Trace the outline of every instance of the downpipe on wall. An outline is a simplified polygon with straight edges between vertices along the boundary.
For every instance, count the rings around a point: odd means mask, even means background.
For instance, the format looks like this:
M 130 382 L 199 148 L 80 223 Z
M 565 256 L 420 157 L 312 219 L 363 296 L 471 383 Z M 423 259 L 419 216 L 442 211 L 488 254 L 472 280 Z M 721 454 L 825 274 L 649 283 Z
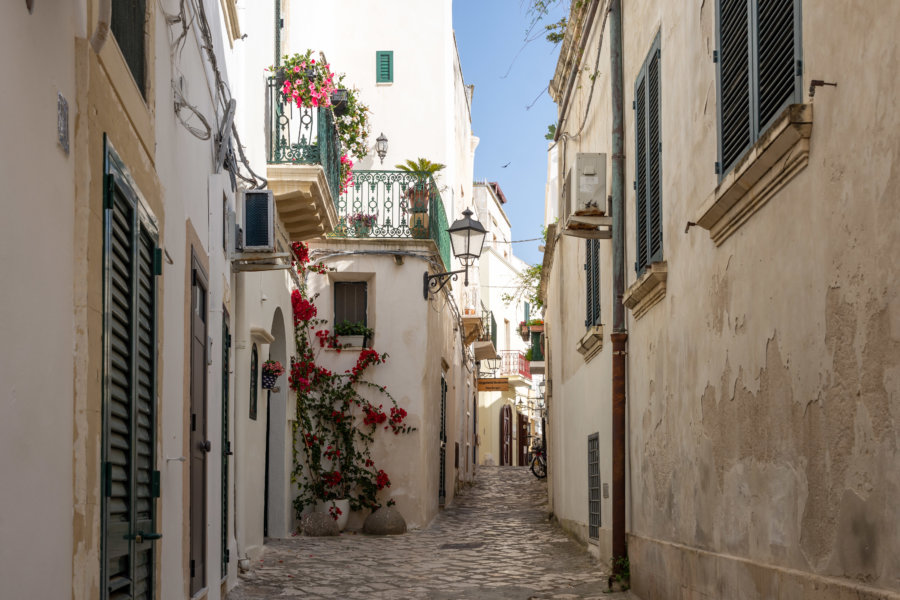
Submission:
M 623 45 L 621 0 L 612 0 L 610 7 L 610 35 L 612 130 L 611 148 L 612 152 L 611 170 L 612 192 L 613 291 L 612 375 L 612 460 L 613 464 L 612 539 L 613 575 L 620 575 L 627 560 L 625 530 L 625 442 L 625 430 L 627 333 L 623 301 L 625 284 L 624 203 L 625 176 L 624 131 Z

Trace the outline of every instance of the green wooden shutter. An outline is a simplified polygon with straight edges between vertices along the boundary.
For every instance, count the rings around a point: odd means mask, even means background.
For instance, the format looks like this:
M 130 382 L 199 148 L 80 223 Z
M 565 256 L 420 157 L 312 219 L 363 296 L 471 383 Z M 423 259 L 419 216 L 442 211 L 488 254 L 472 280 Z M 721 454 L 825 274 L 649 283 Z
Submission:
M 227 577 L 227 567 L 230 557 L 230 552 L 228 548 L 228 519 L 229 457 L 231 453 L 229 432 L 230 378 L 229 379 L 231 337 L 229 327 L 229 317 L 223 306 L 222 355 L 222 429 L 221 433 L 222 445 L 221 512 L 221 577 Z
M 393 82 L 394 75 L 393 62 L 393 51 L 376 51 L 376 82 L 381 83 L 388 83 Z
M 752 137 L 750 98 L 750 38 L 749 34 L 750 14 L 748 0 L 720 0 L 718 14 L 718 33 L 719 121 L 720 173 L 726 173 L 750 145 Z
M 588 239 L 585 244 L 586 252 L 585 264 L 586 280 L 586 313 L 585 326 L 589 327 L 601 324 L 600 311 L 600 286 L 599 259 L 599 251 L 600 245 L 599 240 Z
M 718 49 L 716 53 L 719 99 L 718 114 L 719 161 L 717 168 L 721 177 L 731 169 L 787 105 L 802 100 L 802 83 L 800 31 L 800 0 L 718 0 L 716 27 Z
M 102 458 L 104 466 L 101 517 L 101 572 L 103 580 L 102 599 L 154 598 L 154 555 L 152 540 L 159 537 L 155 532 L 155 498 L 159 496 L 159 475 L 155 468 L 156 390 L 156 313 L 157 233 L 141 213 L 139 202 L 120 163 L 109 148 L 105 205 L 104 280 L 104 370 Z
M 257 420 L 258 406 L 258 374 L 259 370 L 258 365 L 258 353 L 256 344 L 253 343 L 251 353 L 250 376 L 250 391 L 249 414 L 249 418 L 253 420 Z
M 524 320 L 526 324 L 529 322 L 530 318 L 530 304 L 526 301 L 524 304 Z
M 636 270 L 639 276 L 650 263 L 662 260 L 663 252 L 662 237 L 661 184 L 661 139 L 660 40 L 658 34 L 635 83 L 635 126 L 636 160 L 635 203 L 636 225 Z
M 757 137 L 795 96 L 796 71 L 795 66 L 795 34 L 799 13 L 795 0 L 759 0 L 757 4 L 757 79 L 756 100 L 759 112 Z

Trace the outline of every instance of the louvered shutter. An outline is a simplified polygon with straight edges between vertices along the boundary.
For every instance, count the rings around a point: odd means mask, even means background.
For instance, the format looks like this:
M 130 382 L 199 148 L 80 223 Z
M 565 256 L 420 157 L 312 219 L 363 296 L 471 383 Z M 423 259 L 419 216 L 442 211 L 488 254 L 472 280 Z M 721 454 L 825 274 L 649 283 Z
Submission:
M 719 111 L 719 172 L 721 177 L 730 170 L 786 106 L 800 99 L 802 82 L 800 66 L 800 0 L 720 0 L 717 4 L 717 23 Z
M 721 169 L 722 174 L 727 172 L 744 152 L 751 142 L 750 75 L 750 40 L 749 33 L 750 13 L 748 0 L 719 0 L 719 57 L 718 61 L 720 102 L 719 106 Z
M 757 45 L 758 59 L 757 63 L 758 79 L 756 99 L 759 109 L 759 126 L 763 130 L 794 97 L 795 85 L 795 0 L 758 0 Z
M 105 330 L 106 337 L 105 476 L 106 497 L 105 504 L 105 550 L 107 597 L 111 599 L 132 598 L 133 592 L 132 547 L 128 538 L 131 533 L 131 521 L 135 504 L 133 478 L 133 400 L 135 388 L 133 335 L 134 331 L 134 245 L 135 208 L 111 174 L 108 189 L 109 207 L 107 211 L 107 322 Z
M 585 326 L 589 327 L 600 324 L 600 285 L 599 262 L 599 240 L 588 239 L 586 242 L 586 257 L 585 261 L 586 281 L 586 315 Z
M 660 89 L 660 53 L 657 41 L 657 47 L 651 54 L 647 68 L 647 133 L 648 137 L 647 152 L 648 185 L 647 190 L 647 228 L 648 264 L 662 260 L 662 227 L 661 194 L 661 134 Z
M 376 51 L 376 82 L 381 83 L 388 83 L 393 82 L 393 51 Z
M 158 474 L 155 470 L 156 294 L 157 253 L 155 232 L 149 229 L 140 215 L 137 198 L 120 172 L 107 174 L 106 204 L 104 366 L 104 428 L 103 432 L 104 490 L 102 517 L 102 567 L 104 580 L 103 599 L 151 599 L 154 595 L 154 556 L 152 540 L 145 537 L 138 543 L 136 535 L 152 536 L 155 532 L 155 499 L 158 495 Z
M 661 135 L 660 42 L 658 34 L 635 83 L 635 98 L 636 178 L 635 184 L 636 198 L 635 202 L 636 224 L 636 271 L 640 275 L 649 264 L 663 259 L 662 228 L 661 167 Z

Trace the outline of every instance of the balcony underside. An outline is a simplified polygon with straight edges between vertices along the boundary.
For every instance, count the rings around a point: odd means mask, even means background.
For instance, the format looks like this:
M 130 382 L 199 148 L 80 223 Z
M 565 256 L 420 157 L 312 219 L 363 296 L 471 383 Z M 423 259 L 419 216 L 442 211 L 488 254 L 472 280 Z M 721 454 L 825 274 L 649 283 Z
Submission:
M 322 236 L 333 231 L 338 221 L 335 205 L 323 168 L 317 165 L 287 164 L 269 164 L 267 168 L 268 187 L 273 191 L 277 212 L 291 241 L 304 241 Z
M 462 320 L 464 331 L 464 341 L 466 345 L 470 344 L 482 335 L 483 329 L 483 325 L 482 318 L 477 316 L 463 316 Z
M 491 340 L 485 341 L 476 341 L 473 345 L 473 351 L 475 360 L 481 361 L 482 360 L 493 359 L 497 357 L 497 353 Z

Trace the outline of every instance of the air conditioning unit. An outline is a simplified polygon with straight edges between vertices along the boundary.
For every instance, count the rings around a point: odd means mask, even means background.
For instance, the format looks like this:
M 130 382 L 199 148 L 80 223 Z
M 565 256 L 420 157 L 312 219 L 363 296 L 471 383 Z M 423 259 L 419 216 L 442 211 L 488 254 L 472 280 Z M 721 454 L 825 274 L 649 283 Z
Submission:
M 273 192 L 269 190 L 246 190 L 242 192 L 243 198 L 243 227 L 242 244 L 244 252 L 275 252 L 274 225 L 274 203 Z
M 577 153 L 575 162 L 574 171 L 571 176 L 575 178 L 570 184 L 570 189 L 575 199 L 573 214 L 580 216 L 605 216 L 606 202 L 606 153 Z
M 559 215 L 560 229 L 562 234 L 591 239 L 609 239 L 611 235 L 611 219 L 605 216 L 606 210 L 606 153 L 577 153 L 575 160 L 575 164 L 567 171 L 563 180 L 559 204 Z

